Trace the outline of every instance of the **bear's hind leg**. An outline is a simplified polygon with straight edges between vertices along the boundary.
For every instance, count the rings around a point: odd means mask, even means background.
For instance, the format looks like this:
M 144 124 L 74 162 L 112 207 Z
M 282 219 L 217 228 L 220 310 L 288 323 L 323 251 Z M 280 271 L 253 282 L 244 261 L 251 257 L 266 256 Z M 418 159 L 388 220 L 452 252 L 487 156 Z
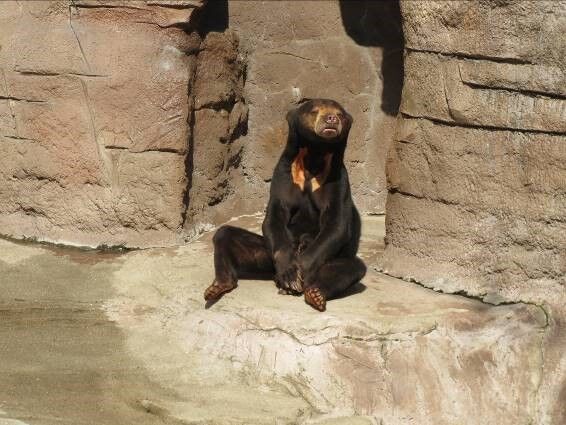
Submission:
M 366 271 L 366 267 L 362 260 L 357 257 L 351 258 L 337 258 L 330 261 L 320 268 L 313 282 L 308 282 L 304 291 L 305 302 L 320 311 L 326 310 L 326 301 L 344 292 L 347 288 L 361 280 L 365 275 Z
M 239 278 L 256 278 L 260 279 L 273 278 L 274 270 L 273 262 L 265 243 L 264 237 L 240 228 L 229 226 L 223 226 L 218 229 L 213 238 L 214 252 L 215 280 L 205 291 L 204 296 L 205 300 L 209 301 L 220 298 L 223 294 L 235 289 Z

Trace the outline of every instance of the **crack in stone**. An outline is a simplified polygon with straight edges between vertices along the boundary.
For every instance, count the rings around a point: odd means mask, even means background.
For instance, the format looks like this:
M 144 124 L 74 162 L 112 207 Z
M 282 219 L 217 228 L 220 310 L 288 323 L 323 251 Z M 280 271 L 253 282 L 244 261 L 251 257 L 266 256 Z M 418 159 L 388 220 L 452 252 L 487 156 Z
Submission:
M 351 361 L 356 364 L 365 368 L 372 370 L 380 370 L 379 367 L 370 364 L 365 362 L 363 362 L 343 352 L 340 348 L 336 347 L 335 352 L 335 353 L 344 358 Z
M 109 78 L 110 75 L 97 74 L 87 73 L 82 73 L 66 72 L 62 73 L 49 71 L 37 70 L 15 69 L 15 72 L 25 76 L 70 76 L 83 77 L 96 78 L 94 77 Z
M 81 53 L 83 60 L 87 66 L 90 72 L 91 68 L 90 65 L 87 59 L 81 43 L 79 38 L 73 26 L 72 21 L 72 8 L 76 6 L 73 0 L 72 0 L 70 5 L 69 6 L 69 25 L 74 35 Z
M 557 93 L 552 93 L 533 90 L 529 90 L 493 85 L 484 84 L 471 82 L 461 78 L 462 84 L 463 84 L 473 89 L 482 90 L 489 90 L 509 93 L 510 94 L 519 94 L 536 99 L 549 100 L 566 100 L 566 95 L 561 94 Z
M 344 335 L 339 333 L 321 342 L 317 342 L 309 343 L 302 340 L 293 333 L 277 326 L 269 327 L 264 327 L 238 312 L 230 312 L 243 320 L 248 324 L 252 326 L 243 330 L 243 332 L 247 331 L 276 332 L 280 332 L 290 337 L 294 341 L 303 346 L 312 347 L 320 346 L 333 343 L 339 340 L 348 340 L 357 342 L 368 343 L 385 340 L 397 342 L 402 341 L 401 336 L 411 337 L 428 335 L 437 329 L 437 323 L 428 329 L 421 331 L 391 332 L 374 332 L 370 335 L 366 337 L 362 337 L 351 335 Z M 321 329 L 316 329 L 316 332 L 319 333 L 326 329 L 334 328 L 334 326 L 327 326 Z
M 268 52 L 264 54 L 267 55 L 284 55 L 293 57 L 309 61 L 314 62 L 320 63 L 322 66 L 322 62 L 314 59 L 294 54 L 289 52 L 281 51 L 271 51 L 273 52 Z
M 154 6 L 169 9 L 185 10 L 186 9 L 196 9 L 200 7 L 201 6 L 198 2 L 194 4 L 171 4 L 163 3 L 159 1 L 146 0 L 146 4 L 149 6 Z
M 88 112 L 90 123 L 93 140 L 96 146 L 99 158 L 103 167 L 102 168 L 104 172 L 106 178 L 110 179 L 112 177 L 110 175 L 112 167 L 108 162 L 109 160 L 106 155 L 103 146 L 98 139 L 98 135 L 96 129 L 94 115 L 94 113 L 88 93 L 88 89 L 86 83 L 82 78 L 78 78 L 82 87 L 83 91 L 84 98 Z
M 0 100 L 7 100 L 20 102 L 35 103 L 47 103 L 47 101 L 45 100 L 40 100 L 30 99 L 20 98 L 9 96 L 0 96 Z
M 108 145 L 104 145 L 104 149 L 109 150 L 115 150 L 120 151 L 118 150 L 126 151 L 132 154 L 141 154 L 151 152 L 170 153 L 180 155 L 184 155 L 183 152 L 179 152 L 178 150 L 171 148 L 150 148 L 138 151 L 133 151 L 129 148 L 124 146 Z
M 526 59 L 512 58 L 501 57 L 485 55 L 475 54 L 471 54 L 460 52 L 451 52 L 451 53 L 433 50 L 415 48 L 411 47 L 404 48 L 409 52 L 416 52 L 432 54 L 439 55 L 445 57 L 455 58 L 460 59 L 470 59 L 494 62 L 499 63 L 515 64 L 530 65 L 534 65 L 535 63 Z
M 81 8 L 88 9 L 118 9 L 139 10 L 144 11 L 151 10 L 148 8 L 138 7 L 134 6 L 122 5 L 100 4 L 77 3 L 73 0 L 73 6 L 77 9 Z
M 208 110 L 212 110 L 218 112 L 223 110 L 229 113 L 231 112 L 237 102 L 232 101 L 228 100 L 223 100 L 221 101 L 212 101 L 204 104 L 198 107 L 193 108 L 195 111 Z
M 328 406 L 333 406 L 323 394 L 315 389 L 302 382 L 287 375 L 280 378 L 284 384 L 290 385 L 294 390 L 294 392 L 289 390 L 287 387 L 286 390 L 290 395 L 298 394 L 301 399 L 307 403 L 313 412 L 319 414 L 323 413 L 323 412 L 317 402 L 308 392 L 309 390 L 317 393 L 319 397 L 321 397 Z
M 488 125 L 477 125 L 452 121 L 448 121 L 440 118 L 423 115 L 413 115 L 404 111 L 400 112 L 400 114 L 403 118 L 427 120 L 439 125 L 443 125 L 449 127 L 456 127 L 476 129 L 482 130 L 497 131 L 516 132 L 528 134 L 543 134 L 557 136 L 561 136 L 566 135 L 566 132 L 561 131 L 557 131 L 533 129 L 527 129 L 511 127 L 504 127 Z
M 22 137 L 18 136 L 6 135 L 0 135 L 3 137 L 16 140 L 29 141 L 39 143 L 41 143 L 41 141 L 36 139 Z
M 416 195 L 409 192 L 403 191 L 397 188 L 391 188 L 389 191 L 390 194 L 398 194 L 409 197 L 421 200 L 425 199 L 445 205 L 456 206 L 461 207 L 465 207 L 464 205 L 454 202 L 439 198 L 434 198 L 423 196 Z M 430 163 L 429 166 L 430 168 Z
M 242 331 L 244 332 L 249 331 L 259 331 L 268 333 L 271 332 L 280 332 L 290 337 L 294 341 L 299 344 L 305 346 L 320 346 L 326 344 L 330 342 L 330 340 L 327 340 L 321 343 L 317 343 L 309 344 L 302 341 L 295 335 L 291 332 L 276 326 L 267 328 L 261 326 L 238 312 L 232 312 L 237 316 L 253 327 L 248 327 Z
M 98 143 L 97 136 L 94 118 L 94 114 L 90 103 L 90 99 L 88 95 L 88 90 L 86 84 L 83 80 L 79 80 L 81 84 L 83 91 L 84 98 L 85 100 L 89 115 L 90 123 L 91 123 L 92 135 L 94 139 L 98 146 Z
M 201 38 L 198 49 L 194 54 L 195 66 L 192 67 L 188 80 L 188 85 L 187 89 L 188 95 L 188 105 L 189 111 L 187 121 L 188 130 L 187 147 L 185 155 L 185 166 L 186 186 L 185 191 L 183 194 L 183 209 L 181 215 L 181 228 L 184 229 L 187 221 L 189 218 L 189 213 L 191 194 L 193 187 L 194 161 L 194 137 L 196 117 L 195 108 L 196 101 L 194 91 L 199 64 L 198 58 L 200 53 L 202 50 L 203 41 Z
M 20 180 L 26 179 L 29 180 L 35 180 L 41 182 L 54 183 L 56 184 L 63 189 L 66 187 L 59 181 L 56 178 L 48 176 L 41 176 L 30 174 L 25 174 L 24 176 L 17 178 Z M 60 245 L 63 246 L 65 245 Z
M 45 212 L 42 211 L 33 207 L 34 206 L 25 206 L 20 203 L 15 204 L 20 208 L 17 208 L 25 214 L 25 215 L 37 217 L 42 217 L 47 219 L 51 221 L 50 219 Z
M 8 100 L 8 106 L 10 110 L 11 115 L 14 122 L 14 130 L 16 134 L 16 135 L 19 139 L 19 135 L 17 121 L 15 113 L 11 101 L 12 101 L 9 97 Z M 9 92 L 6 78 L 4 70 L 0 70 L 2 74 L 2 80 L 4 84 L 4 90 L 7 95 L 9 95 Z
M 108 150 L 123 150 L 128 151 L 128 149 L 127 147 L 117 146 L 109 145 L 105 145 L 104 148 Z
M 166 25 L 162 25 L 155 22 L 145 21 L 133 21 L 133 23 L 142 24 L 152 25 L 157 27 L 163 29 L 174 27 L 180 27 L 186 25 L 186 23 L 178 22 Z

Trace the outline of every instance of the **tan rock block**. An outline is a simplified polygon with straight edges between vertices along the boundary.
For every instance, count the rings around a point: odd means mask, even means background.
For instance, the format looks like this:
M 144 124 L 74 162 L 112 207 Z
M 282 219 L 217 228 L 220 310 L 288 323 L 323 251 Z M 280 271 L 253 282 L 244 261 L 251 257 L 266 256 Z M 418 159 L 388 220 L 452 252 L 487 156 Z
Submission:
M 123 226 L 133 228 L 142 232 L 146 230 L 178 230 L 181 225 L 181 216 L 184 211 L 184 207 L 182 194 L 186 187 L 184 157 L 175 153 L 159 152 L 132 153 L 122 150 L 118 150 L 113 153 L 114 172 L 118 183 L 113 188 L 113 204 L 118 220 Z
M 387 242 L 383 266 L 396 275 L 408 276 L 447 291 L 457 291 L 460 287 L 475 295 L 494 293 L 506 299 L 546 299 L 549 289 L 562 282 L 566 268 L 566 229 L 564 217 L 566 198 L 564 191 L 566 151 L 562 148 L 564 136 L 448 126 L 421 119 L 403 119 L 389 166 L 391 192 L 388 199 Z M 426 270 L 418 270 L 426 263 Z
M 530 219 L 550 219 L 560 217 L 566 205 L 566 201 L 563 197 L 563 183 L 566 179 L 566 170 L 562 164 L 566 161 L 566 151 L 561 147 L 562 136 L 503 131 L 494 132 L 489 130 L 456 127 L 434 124 L 426 120 L 404 119 L 398 134 L 400 141 L 393 147 L 396 152 L 393 168 L 397 176 L 392 188 L 402 192 L 464 206 L 477 211 L 496 209 L 518 216 L 524 216 Z
M 243 84 L 243 69 L 238 57 L 238 40 L 234 33 L 228 31 L 224 33 L 211 32 L 207 35 L 201 46 L 201 51 L 198 56 L 198 63 L 193 91 L 196 109 L 207 108 L 223 108 L 228 110 L 230 105 L 238 101 L 242 95 L 241 88 Z
M 18 127 L 18 136 L 36 141 L 49 150 L 50 154 L 50 160 L 57 163 L 60 170 L 59 175 L 67 184 L 108 184 L 108 159 L 97 139 L 94 119 L 87 88 L 85 82 L 74 76 L 26 76 L 26 81 L 29 81 L 28 90 L 33 86 L 40 87 L 51 96 L 48 100 L 29 102 L 14 102 L 13 107 Z
M 505 90 L 470 86 L 462 80 L 460 66 L 467 61 L 426 53 L 412 52 L 407 55 L 405 64 L 406 74 L 404 93 L 401 109 L 403 113 L 415 117 L 426 117 L 461 124 L 482 127 L 492 127 L 562 133 L 566 133 L 566 99 L 559 99 Z
M 229 148 L 228 144 L 230 136 L 230 131 L 229 115 L 227 111 L 216 111 L 209 109 L 204 109 L 195 112 L 195 120 L 193 130 L 193 161 L 196 172 L 203 175 L 212 180 L 216 178 L 223 170 Z
M 88 61 L 83 54 L 80 41 L 77 37 L 72 19 L 72 12 L 67 1 L 30 1 L 21 3 L 13 2 L 4 2 L 0 7 L 0 20 L 3 30 L 0 37 L 2 48 L 1 58 L 9 70 L 30 71 L 46 73 L 89 73 Z
M 533 65 L 527 64 L 524 65 L 484 61 L 468 60 L 459 63 L 459 69 L 461 77 L 463 83 L 474 86 L 488 88 L 509 90 L 523 92 L 539 93 L 545 95 L 566 97 L 566 77 L 563 70 L 556 66 Z
M 116 27 L 104 9 L 84 9 L 76 20 L 77 31 L 81 34 L 84 51 L 92 57 L 91 66 L 95 73 L 102 76 L 89 81 L 89 92 L 93 102 L 93 110 L 96 116 L 97 128 L 102 145 L 114 147 L 124 147 L 136 152 L 151 150 L 165 150 L 185 152 L 187 140 L 188 99 L 187 92 L 191 59 L 181 49 L 184 32 L 178 29 L 163 29 L 135 21 L 138 17 L 121 16 L 127 21 L 122 25 Z M 108 45 L 114 46 L 111 50 L 106 49 Z M 132 77 L 132 69 L 136 76 Z
M 11 101 L 7 99 L 3 99 L 0 95 L 0 133 L 4 136 L 17 136 L 16 131 L 16 123 L 13 116 L 12 110 Z
M 169 24 L 158 20 L 190 13 L 196 4 L 149 5 L 145 2 L 74 2 L 27 2 L 20 5 L 3 3 L 0 7 L 0 78 L 0 133 L 4 163 L 0 195 L 3 207 L 0 219 L 3 233 L 19 237 L 31 237 L 70 244 L 147 246 L 176 243 L 184 211 L 183 196 L 186 189 L 185 162 L 184 154 L 188 139 L 189 96 L 187 90 L 194 61 L 188 54 L 195 51 L 200 43 L 199 36 L 188 36 L 180 28 L 161 28 Z M 180 17 L 174 24 L 182 24 Z
M 558 1 L 532 1 L 512 0 L 501 2 L 475 2 L 435 0 L 437 1 L 402 1 L 401 5 L 404 23 L 403 27 L 407 47 L 413 49 L 490 58 L 529 63 L 563 66 L 563 59 L 566 55 L 566 46 L 563 41 L 564 28 L 566 24 L 566 3 Z
M 121 9 L 126 11 L 130 10 L 139 13 L 140 18 L 140 22 L 153 24 L 163 28 L 174 26 L 183 26 L 187 25 L 194 10 L 202 6 L 205 0 L 137 0 L 76 0 L 73 4 L 76 9 Z

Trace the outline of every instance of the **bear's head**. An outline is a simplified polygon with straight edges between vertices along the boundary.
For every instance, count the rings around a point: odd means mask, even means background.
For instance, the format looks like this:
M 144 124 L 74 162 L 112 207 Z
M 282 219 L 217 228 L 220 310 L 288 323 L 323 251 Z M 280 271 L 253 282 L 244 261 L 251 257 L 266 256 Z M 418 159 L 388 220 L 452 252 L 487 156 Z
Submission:
M 290 132 L 295 131 L 301 139 L 318 144 L 332 144 L 342 142 L 346 142 L 353 120 L 351 116 L 338 102 L 328 99 L 306 99 L 300 106 L 288 113 L 287 118 Z

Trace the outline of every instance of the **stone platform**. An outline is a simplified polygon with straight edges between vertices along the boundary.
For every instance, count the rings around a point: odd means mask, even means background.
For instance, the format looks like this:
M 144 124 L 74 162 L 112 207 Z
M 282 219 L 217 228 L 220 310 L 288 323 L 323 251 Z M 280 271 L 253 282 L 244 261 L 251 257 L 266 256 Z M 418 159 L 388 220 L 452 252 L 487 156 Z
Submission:
M 371 272 L 348 296 L 329 302 L 325 314 L 314 311 L 299 297 L 279 295 L 272 281 L 241 281 L 238 288 L 207 309 L 201 294 L 213 278 L 211 232 L 187 245 L 176 248 L 152 249 L 116 254 L 0 241 L 0 424 L 115 424 L 119 423 L 230 424 L 533 424 L 543 365 L 542 343 L 548 318 L 538 306 L 523 304 L 493 306 L 457 295 L 446 295 L 375 272 L 372 265 L 383 250 L 383 217 L 365 217 L 361 253 Z M 261 216 L 236 219 L 231 223 L 259 232 Z

